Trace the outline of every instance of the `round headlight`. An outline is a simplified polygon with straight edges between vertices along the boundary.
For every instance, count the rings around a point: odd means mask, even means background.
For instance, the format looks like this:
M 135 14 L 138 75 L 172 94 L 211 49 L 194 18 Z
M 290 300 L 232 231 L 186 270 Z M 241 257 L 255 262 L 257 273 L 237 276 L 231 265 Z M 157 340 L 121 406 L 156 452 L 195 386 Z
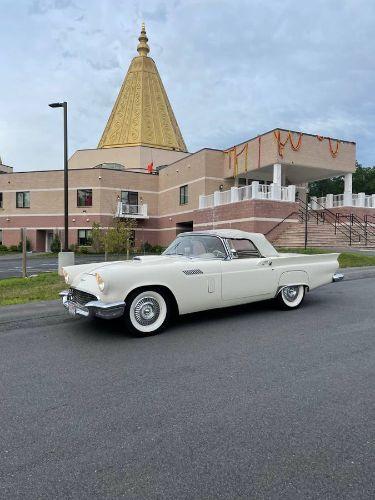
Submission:
M 105 287 L 105 283 L 103 279 L 98 272 L 97 274 L 96 272 L 96 281 L 101 292 L 102 291 L 103 291 Z

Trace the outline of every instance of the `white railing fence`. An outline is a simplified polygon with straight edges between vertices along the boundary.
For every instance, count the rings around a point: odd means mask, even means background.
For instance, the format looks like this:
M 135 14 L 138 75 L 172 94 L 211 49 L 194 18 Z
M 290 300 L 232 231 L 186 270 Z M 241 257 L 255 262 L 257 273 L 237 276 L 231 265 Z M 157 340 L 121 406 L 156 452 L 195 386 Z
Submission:
M 118 202 L 116 213 L 116 217 L 142 218 L 148 218 L 148 209 L 147 204 L 133 205 L 128 204 L 120 202 Z
M 332 195 L 334 194 L 328 194 L 324 197 L 311 197 L 310 200 L 311 207 L 313 210 L 317 210 L 325 208 L 329 209 L 333 208 L 342 207 L 356 207 L 371 208 L 375 208 L 375 195 L 367 195 L 364 193 L 353 194 L 349 192 L 345 192 L 344 194 Z
M 201 209 L 243 201 L 254 199 L 263 199 L 287 202 L 295 202 L 296 192 L 296 188 L 294 185 L 286 186 L 282 186 L 275 184 L 261 184 L 257 181 L 253 181 L 250 185 L 239 187 L 233 187 L 229 190 L 221 191 L 216 191 L 212 194 L 208 195 L 200 195 L 199 200 L 199 208 Z

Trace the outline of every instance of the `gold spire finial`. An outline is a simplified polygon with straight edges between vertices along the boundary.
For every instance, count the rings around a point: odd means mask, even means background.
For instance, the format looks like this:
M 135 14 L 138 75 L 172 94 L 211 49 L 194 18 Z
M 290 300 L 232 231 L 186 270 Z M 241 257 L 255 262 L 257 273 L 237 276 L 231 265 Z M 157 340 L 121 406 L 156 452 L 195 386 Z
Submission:
M 147 43 L 148 42 L 148 38 L 146 34 L 145 24 L 146 23 L 142 22 L 141 33 L 138 39 L 139 43 L 137 47 L 137 50 L 140 56 L 147 56 L 147 55 L 150 51 L 149 47 Z

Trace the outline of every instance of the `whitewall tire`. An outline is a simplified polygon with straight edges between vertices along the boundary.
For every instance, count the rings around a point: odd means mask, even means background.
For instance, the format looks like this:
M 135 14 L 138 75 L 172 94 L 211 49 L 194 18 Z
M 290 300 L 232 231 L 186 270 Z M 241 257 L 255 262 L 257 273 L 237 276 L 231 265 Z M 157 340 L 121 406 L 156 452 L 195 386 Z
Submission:
M 302 285 L 292 285 L 290 286 L 286 286 L 282 288 L 279 292 L 277 296 L 277 301 L 280 307 L 284 309 L 294 309 L 298 308 L 301 304 L 304 298 L 305 294 L 305 287 Z
M 143 289 L 133 293 L 127 298 L 124 315 L 125 322 L 128 330 L 134 335 L 141 336 L 155 335 L 164 329 L 169 319 L 171 309 L 170 302 L 165 294 L 160 291 Z

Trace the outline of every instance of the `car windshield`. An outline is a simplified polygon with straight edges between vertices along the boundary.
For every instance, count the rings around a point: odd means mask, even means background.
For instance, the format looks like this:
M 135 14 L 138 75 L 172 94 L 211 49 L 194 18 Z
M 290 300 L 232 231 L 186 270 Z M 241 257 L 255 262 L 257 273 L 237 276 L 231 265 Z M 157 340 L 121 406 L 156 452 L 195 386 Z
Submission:
M 218 259 L 224 259 L 227 255 L 222 242 L 218 237 L 205 235 L 190 235 L 188 236 L 179 236 L 172 243 L 163 253 L 163 255 L 179 255 L 191 258 Z

